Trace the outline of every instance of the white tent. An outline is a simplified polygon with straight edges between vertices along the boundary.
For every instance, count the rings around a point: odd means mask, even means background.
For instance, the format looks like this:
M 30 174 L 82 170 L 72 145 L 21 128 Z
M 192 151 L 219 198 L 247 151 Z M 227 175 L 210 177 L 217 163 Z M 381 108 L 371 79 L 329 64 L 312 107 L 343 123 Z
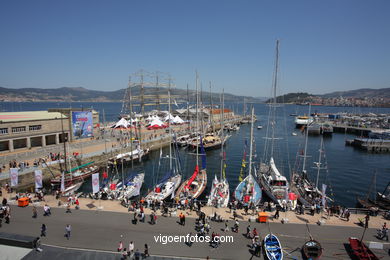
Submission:
M 126 128 L 130 126 L 130 124 L 126 119 L 122 118 L 112 127 L 115 128 Z
M 178 124 L 183 124 L 184 123 L 184 119 L 183 121 L 179 116 L 176 116 L 175 118 L 174 116 L 173 123 Z
M 169 119 L 170 122 L 174 122 L 174 118 L 173 115 L 169 114 L 165 117 L 164 121 L 168 121 Z
M 151 127 L 152 126 L 156 125 L 161 126 L 165 124 L 159 119 L 154 119 L 154 120 L 150 122 Z

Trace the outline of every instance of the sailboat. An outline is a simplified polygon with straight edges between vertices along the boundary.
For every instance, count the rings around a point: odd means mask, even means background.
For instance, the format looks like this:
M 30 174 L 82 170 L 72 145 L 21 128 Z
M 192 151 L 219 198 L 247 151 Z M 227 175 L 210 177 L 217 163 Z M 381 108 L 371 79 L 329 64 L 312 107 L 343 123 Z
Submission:
M 211 191 L 208 200 L 207 205 L 209 206 L 222 207 L 227 207 L 229 200 L 229 194 L 230 196 L 229 188 L 229 184 L 226 178 L 226 170 L 225 172 L 226 167 L 225 156 L 223 147 L 222 145 L 221 156 L 221 164 L 220 175 L 220 179 L 219 181 L 216 174 L 215 177 L 212 183 Z M 222 99 L 221 122 L 221 129 L 223 129 L 224 125 L 224 94 L 222 94 Z M 222 139 L 224 138 L 224 134 L 222 130 Z
M 240 203 L 244 205 L 248 205 L 252 203 L 255 207 L 259 203 L 262 197 L 262 193 L 261 189 L 259 185 L 256 181 L 252 174 L 252 169 L 254 169 L 256 175 L 256 171 L 254 167 L 252 167 L 253 147 L 254 138 L 253 137 L 254 112 L 253 106 L 252 108 L 251 120 L 250 143 L 249 163 L 248 168 L 248 174 L 239 184 L 235 189 L 234 196 Z M 242 165 L 245 165 L 244 161 Z M 241 175 L 240 173 L 240 178 L 242 178 Z
M 168 119 L 169 136 L 171 137 L 171 141 L 169 147 L 169 170 L 163 177 L 155 186 L 151 192 L 146 196 L 146 200 L 153 200 L 162 201 L 170 196 L 173 198 L 175 191 L 180 184 L 182 177 L 181 170 L 181 166 L 179 156 L 177 143 L 175 137 L 175 142 L 173 142 L 172 133 L 170 122 Z M 170 84 L 169 80 L 168 96 L 169 114 L 171 114 L 171 103 Z M 173 144 L 175 154 L 175 158 L 173 158 L 172 151 L 172 143 L 175 143 Z M 173 165 L 173 159 L 175 159 L 175 165 Z M 160 151 L 160 161 L 162 154 Z
M 264 159 L 269 160 L 268 163 L 261 163 L 259 168 L 260 174 L 259 181 L 264 191 L 271 200 L 277 205 L 282 206 L 282 201 L 286 199 L 288 194 L 289 185 L 286 177 L 281 174 L 277 168 L 273 157 L 274 147 L 275 134 L 276 120 L 275 122 L 276 114 L 276 91 L 278 75 L 279 57 L 279 42 L 277 39 L 276 44 L 276 49 L 275 70 L 273 84 L 273 104 L 270 104 L 270 113 L 268 125 L 267 130 L 267 135 L 265 149 L 269 148 L 268 147 L 268 140 L 271 140 L 271 144 L 270 157 Z M 268 138 L 268 127 L 271 126 L 271 131 L 272 133 L 271 138 Z
M 321 141 L 319 157 L 318 161 L 316 164 L 318 171 L 316 185 L 309 180 L 308 175 L 306 169 L 307 147 L 308 141 L 308 130 L 306 125 L 305 138 L 304 150 L 302 155 L 303 159 L 302 172 L 300 175 L 296 170 L 292 172 L 291 183 L 291 188 L 290 186 L 291 191 L 298 195 L 298 199 L 301 204 L 306 207 L 310 207 L 313 203 L 315 198 L 320 197 L 321 193 L 318 188 L 318 181 L 319 171 L 324 168 L 321 167 L 322 163 L 321 162 L 321 157 L 323 150 L 323 139 L 321 136 Z M 309 103 L 309 115 L 310 113 L 311 106 Z
M 192 176 L 181 184 L 176 193 L 176 197 L 181 201 L 185 200 L 194 199 L 200 196 L 203 192 L 206 187 L 207 183 L 206 160 L 206 156 L 201 134 L 198 136 L 199 140 L 202 159 L 202 166 L 199 170 L 199 149 L 196 149 L 196 165 Z M 198 82 L 198 75 L 196 72 L 196 96 L 197 100 L 196 109 L 196 131 L 200 130 L 199 129 L 199 105 Z

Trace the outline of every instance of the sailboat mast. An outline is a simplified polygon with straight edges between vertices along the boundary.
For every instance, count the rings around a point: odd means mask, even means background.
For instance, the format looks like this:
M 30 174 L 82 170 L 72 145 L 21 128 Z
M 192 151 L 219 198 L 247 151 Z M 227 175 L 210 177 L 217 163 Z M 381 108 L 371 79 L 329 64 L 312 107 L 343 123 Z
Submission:
M 315 187 L 319 188 L 318 187 L 319 175 L 321 167 L 321 159 L 322 155 L 323 143 L 323 136 L 321 136 L 321 140 L 319 152 L 319 159 L 317 165 L 317 170 L 316 185 Z
M 310 119 L 307 123 L 306 127 L 305 131 L 306 129 L 305 138 L 305 143 L 304 152 L 303 165 L 302 170 L 305 175 L 306 171 L 306 165 L 307 151 L 308 135 L 308 127 Z M 309 120 L 310 118 L 311 108 L 311 104 L 309 104 Z
M 273 84 L 273 98 L 272 113 L 272 117 L 273 121 L 271 122 L 272 130 L 271 157 L 273 157 L 274 147 L 275 134 L 276 106 L 276 92 L 278 76 L 279 62 L 279 40 L 277 40 L 276 43 L 276 49 L 275 64 L 275 68 Z
M 133 140 L 132 129 L 133 125 L 132 120 L 132 102 L 131 85 L 131 76 L 129 76 L 128 90 L 129 96 L 129 101 L 130 119 L 130 141 L 131 161 L 131 165 L 132 169 L 134 167 L 133 156 Z
M 198 80 L 199 80 L 198 76 L 198 72 L 196 70 L 196 129 L 197 137 L 198 139 L 199 137 L 199 142 L 197 138 L 197 141 L 198 145 L 196 147 L 196 164 L 198 167 L 199 163 L 199 147 L 198 147 L 200 144 L 199 126 L 199 101 L 198 84 Z
M 221 118 L 221 138 L 222 142 L 221 151 L 221 163 L 220 180 L 222 180 L 224 163 L 224 130 L 223 131 L 224 127 L 224 90 L 223 88 L 222 97 L 222 101 Z
M 169 76 L 168 83 L 168 119 L 169 137 L 170 141 L 169 146 L 169 154 L 170 160 L 169 164 L 170 166 L 170 170 L 172 170 L 172 138 L 171 122 L 171 79 Z
M 212 128 L 212 132 L 214 133 L 215 132 L 215 128 L 214 126 L 212 114 L 213 108 L 212 96 L 211 89 L 211 81 L 209 82 L 210 92 L 210 117 L 209 115 L 210 119 L 210 124 Z
M 249 162 L 249 173 L 248 173 L 250 176 L 252 169 L 252 161 L 253 145 L 253 133 L 254 117 L 254 108 L 252 105 L 251 117 L 251 121 L 250 138 L 250 145 Z

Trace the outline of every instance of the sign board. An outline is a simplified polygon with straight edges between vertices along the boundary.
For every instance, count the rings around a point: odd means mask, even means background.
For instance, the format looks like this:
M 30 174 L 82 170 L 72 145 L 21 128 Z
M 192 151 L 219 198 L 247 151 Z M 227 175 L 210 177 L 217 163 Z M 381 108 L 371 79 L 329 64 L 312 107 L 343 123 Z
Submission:
M 75 139 L 79 139 L 83 138 L 92 137 L 93 135 L 93 123 L 92 112 L 90 111 L 73 111 L 72 114 L 72 132 Z

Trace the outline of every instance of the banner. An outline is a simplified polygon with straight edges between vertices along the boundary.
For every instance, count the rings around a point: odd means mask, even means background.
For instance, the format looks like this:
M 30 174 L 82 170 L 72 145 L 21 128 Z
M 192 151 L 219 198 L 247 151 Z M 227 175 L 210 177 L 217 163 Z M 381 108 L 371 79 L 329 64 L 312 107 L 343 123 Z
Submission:
M 35 170 L 35 188 L 36 190 L 43 187 L 42 184 L 42 171 L 40 170 Z
M 93 174 L 92 175 L 92 189 L 93 193 L 95 193 L 99 192 L 99 173 L 95 173 Z
M 327 186 L 326 184 L 322 184 L 322 204 L 323 208 L 325 208 L 326 202 L 326 190 Z
M 65 190 L 65 185 L 64 180 L 65 182 L 64 177 L 64 172 L 62 172 L 61 179 L 61 187 L 60 188 L 61 192 L 64 192 Z
M 85 138 L 94 136 L 93 135 L 93 125 L 92 112 L 90 111 L 74 111 L 76 112 L 72 112 L 72 128 L 73 136 L 77 139 Z
M 11 187 L 14 187 L 18 185 L 18 168 L 10 168 L 9 174 L 10 172 Z

